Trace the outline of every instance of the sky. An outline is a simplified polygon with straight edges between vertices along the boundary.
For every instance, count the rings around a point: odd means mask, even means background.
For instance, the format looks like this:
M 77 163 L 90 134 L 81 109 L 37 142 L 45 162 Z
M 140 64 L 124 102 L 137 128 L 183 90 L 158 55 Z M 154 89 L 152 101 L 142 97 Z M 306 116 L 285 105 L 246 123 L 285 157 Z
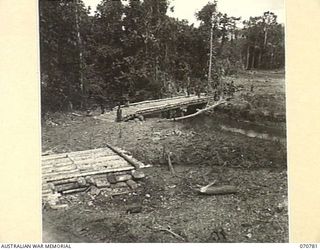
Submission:
M 284 0 L 218 0 L 218 11 L 229 14 L 229 16 L 242 17 L 242 20 L 248 19 L 251 16 L 260 16 L 266 11 L 270 11 L 275 13 L 278 17 L 278 23 L 285 23 Z M 175 6 L 174 9 L 174 13 L 170 13 L 168 10 L 168 15 L 174 17 L 181 19 L 187 19 L 190 24 L 195 23 L 197 26 L 198 22 L 193 14 L 198 11 L 205 5 L 210 1 L 208 0 L 171 0 L 171 5 Z M 87 6 L 91 6 L 92 12 L 94 12 L 97 5 L 101 0 L 82 0 Z

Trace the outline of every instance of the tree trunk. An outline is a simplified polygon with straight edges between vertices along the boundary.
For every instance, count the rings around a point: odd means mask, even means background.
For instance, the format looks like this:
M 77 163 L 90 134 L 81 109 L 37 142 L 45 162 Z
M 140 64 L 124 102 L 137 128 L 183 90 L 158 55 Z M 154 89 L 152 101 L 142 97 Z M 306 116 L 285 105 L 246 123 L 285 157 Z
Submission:
M 255 47 L 253 47 L 253 50 L 251 64 L 251 69 L 254 69 L 255 63 Z
M 248 44 L 247 50 L 246 65 L 246 70 L 249 70 L 250 68 L 250 47 Z
M 258 63 L 258 67 L 260 70 L 261 66 L 262 52 L 260 48 L 259 52 Z
M 268 30 L 267 27 L 265 31 L 264 42 L 264 48 L 266 48 L 267 42 Z
M 219 50 L 219 56 L 222 55 L 223 47 L 225 43 L 226 39 L 226 34 L 225 36 L 226 28 L 224 24 L 223 31 L 222 31 L 223 33 L 222 38 Z M 231 35 L 231 42 L 232 40 L 232 33 Z
M 273 68 L 274 68 L 274 48 L 272 47 L 271 57 L 270 62 L 270 67 Z
M 211 81 L 212 81 L 211 77 L 212 71 L 212 62 L 213 46 L 213 24 L 211 25 L 210 38 L 210 49 L 209 62 L 208 77 L 208 85 L 211 86 Z
M 85 108 L 87 107 L 86 94 L 86 87 L 84 83 L 83 76 L 83 60 L 82 45 L 82 41 L 80 33 L 80 17 L 78 8 L 79 0 L 75 0 L 75 7 L 76 23 L 77 41 L 79 53 L 79 78 L 80 86 L 82 97 L 81 104 L 81 108 Z

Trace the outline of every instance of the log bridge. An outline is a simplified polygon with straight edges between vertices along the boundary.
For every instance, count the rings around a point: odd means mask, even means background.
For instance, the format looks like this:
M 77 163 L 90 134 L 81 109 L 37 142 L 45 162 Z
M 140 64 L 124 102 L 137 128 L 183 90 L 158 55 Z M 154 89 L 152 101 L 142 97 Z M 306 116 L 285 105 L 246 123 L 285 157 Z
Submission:
M 185 113 L 195 112 L 197 108 L 206 106 L 209 100 L 213 99 L 213 96 L 205 96 L 201 97 L 193 96 L 188 97 L 182 96 L 184 97 L 179 97 L 163 99 L 143 102 L 139 103 L 134 103 L 123 109 L 124 116 L 123 117 L 123 121 L 127 121 L 133 118 L 142 117 L 152 116 L 162 114 L 162 117 L 165 113 L 166 118 L 172 118 L 170 111 L 174 111 L 175 115 L 179 116 Z
M 102 188 L 118 187 L 135 189 L 138 185 L 135 181 L 144 177 L 144 173 L 140 170 L 151 165 L 146 165 L 132 157 L 130 153 L 119 148 L 113 147 L 107 144 L 107 147 L 90 150 L 56 154 L 46 155 L 42 155 L 42 195 L 43 203 L 49 203 L 50 206 L 56 206 L 61 195 L 74 193 L 89 190 L 91 187 Z
M 169 98 L 153 100 L 150 100 L 134 103 L 129 104 L 129 106 L 121 106 L 122 114 L 122 121 L 127 121 L 132 120 L 136 118 L 148 117 L 153 116 L 166 116 L 166 118 L 172 118 L 169 113 L 175 113 L 184 110 L 183 114 L 176 114 L 177 116 L 191 113 L 196 112 L 196 109 L 205 107 L 209 101 L 213 99 L 213 96 L 199 96 L 192 95 L 188 97 L 186 96 L 181 96 Z M 110 120 L 110 118 L 114 119 L 116 116 L 116 112 L 117 111 L 113 110 L 94 118 L 102 120 Z

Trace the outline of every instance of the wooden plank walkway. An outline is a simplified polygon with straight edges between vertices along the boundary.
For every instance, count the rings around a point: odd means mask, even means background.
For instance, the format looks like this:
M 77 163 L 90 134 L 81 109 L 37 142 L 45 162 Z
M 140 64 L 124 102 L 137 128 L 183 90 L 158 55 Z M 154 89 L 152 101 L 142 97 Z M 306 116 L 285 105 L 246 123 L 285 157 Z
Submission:
M 77 182 L 80 178 L 93 176 L 97 176 L 110 173 L 129 171 L 136 169 L 138 165 L 141 169 L 149 166 L 135 159 L 127 152 L 119 148 L 115 148 L 120 154 L 108 147 L 105 148 L 101 148 L 90 150 L 65 153 L 48 155 L 42 156 L 42 196 L 45 201 L 54 194 L 52 189 L 52 185 L 73 182 Z M 121 154 L 126 156 L 130 161 L 130 162 L 120 155 Z M 136 163 L 133 166 L 132 162 Z

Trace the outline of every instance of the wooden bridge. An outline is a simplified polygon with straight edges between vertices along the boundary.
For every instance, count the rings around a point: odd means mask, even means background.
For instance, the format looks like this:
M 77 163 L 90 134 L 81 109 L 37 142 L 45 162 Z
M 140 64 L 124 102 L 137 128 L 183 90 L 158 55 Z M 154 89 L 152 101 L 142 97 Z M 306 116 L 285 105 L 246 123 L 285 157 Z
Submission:
M 203 96 L 199 97 L 194 95 L 188 96 L 190 97 L 185 96 L 181 96 L 170 98 L 143 101 L 141 102 L 133 103 L 128 106 L 121 106 L 122 114 L 124 121 L 128 120 L 131 117 L 146 116 L 159 114 L 166 111 L 173 110 L 182 109 L 186 109 L 191 106 L 199 105 L 205 106 L 209 101 L 213 99 L 213 96 Z M 109 120 L 111 116 L 113 120 L 116 116 L 116 110 L 108 112 L 102 115 L 95 117 L 96 119 Z

